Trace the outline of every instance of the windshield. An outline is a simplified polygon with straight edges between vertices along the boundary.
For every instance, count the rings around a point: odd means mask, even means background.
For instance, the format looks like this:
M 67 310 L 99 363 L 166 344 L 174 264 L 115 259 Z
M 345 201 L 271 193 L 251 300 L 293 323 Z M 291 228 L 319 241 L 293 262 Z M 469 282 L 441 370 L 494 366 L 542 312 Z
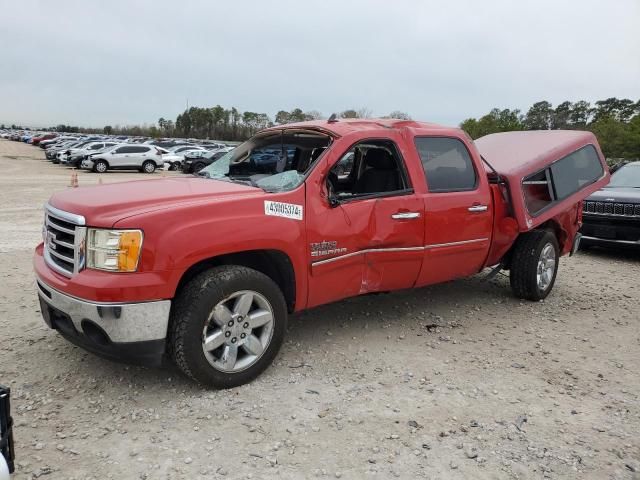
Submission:
M 627 187 L 640 188 L 640 164 L 629 164 L 622 167 L 613 174 L 610 182 L 607 187 Z
M 331 138 L 327 135 L 311 131 L 296 130 L 273 131 L 258 135 L 237 147 L 198 172 L 198 175 L 214 179 L 245 184 L 261 188 L 266 191 L 277 192 L 292 190 L 302 183 L 306 175 L 320 156 L 330 146 Z

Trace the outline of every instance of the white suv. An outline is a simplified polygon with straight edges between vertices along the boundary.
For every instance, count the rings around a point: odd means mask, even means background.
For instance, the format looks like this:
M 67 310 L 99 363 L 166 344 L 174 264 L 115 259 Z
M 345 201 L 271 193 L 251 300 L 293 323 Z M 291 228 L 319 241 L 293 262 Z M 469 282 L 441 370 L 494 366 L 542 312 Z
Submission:
M 161 151 L 156 147 L 152 145 L 141 145 L 121 144 L 113 148 L 92 156 L 82 162 L 82 168 L 90 169 L 96 172 L 103 173 L 110 169 L 138 170 L 145 173 L 152 173 L 158 168 L 164 166 Z

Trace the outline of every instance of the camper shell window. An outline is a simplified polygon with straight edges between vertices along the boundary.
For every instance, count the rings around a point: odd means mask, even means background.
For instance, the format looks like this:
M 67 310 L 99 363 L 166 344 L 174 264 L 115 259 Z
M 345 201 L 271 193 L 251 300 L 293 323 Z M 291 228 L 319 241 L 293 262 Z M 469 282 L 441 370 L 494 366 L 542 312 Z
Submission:
M 524 178 L 522 184 L 525 201 L 528 210 L 531 215 L 536 216 L 556 202 L 564 199 L 585 187 L 592 184 L 602 177 L 604 173 L 603 166 L 593 145 L 587 145 L 553 163 L 545 169 Z

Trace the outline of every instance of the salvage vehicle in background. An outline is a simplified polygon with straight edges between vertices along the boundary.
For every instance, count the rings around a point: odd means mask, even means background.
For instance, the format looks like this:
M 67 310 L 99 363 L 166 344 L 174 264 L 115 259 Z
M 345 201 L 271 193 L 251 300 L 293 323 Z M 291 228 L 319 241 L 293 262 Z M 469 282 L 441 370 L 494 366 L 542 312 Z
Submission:
M 205 167 L 216 161 L 234 148 L 229 147 L 225 147 L 201 152 L 194 151 L 186 153 L 184 160 L 181 164 L 182 172 L 188 174 L 197 173 Z
M 474 275 L 486 268 L 510 271 L 510 285 L 516 297 L 536 301 L 546 298 L 555 284 L 560 256 L 574 252 L 579 236 L 582 200 L 608 183 L 608 170 L 594 134 L 578 131 L 535 131 L 492 134 L 473 141 L 460 129 L 412 121 L 384 120 L 342 120 L 328 119 L 267 128 L 200 172 L 198 176 L 162 178 L 152 181 L 109 184 L 68 190 L 54 194 L 47 203 L 42 243 L 35 249 L 34 264 L 42 315 L 47 325 L 78 346 L 107 357 L 158 365 L 169 356 L 187 376 L 206 385 L 224 388 L 245 384 L 260 374 L 275 358 L 285 335 L 288 314 L 357 295 L 425 286 Z M 257 150 L 278 156 L 278 161 L 258 166 L 251 160 Z
M 55 138 L 59 135 L 56 133 L 47 133 L 32 138 L 31 141 L 32 145 L 37 146 L 38 146 L 41 141 Z
M 157 146 L 142 144 L 138 145 L 132 144 L 121 144 L 92 157 L 82 161 L 81 167 L 99 173 L 106 173 L 109 169 L 116 170 L 137 170 L 146 173 L 154 173 L 157 168 L 163 168 L 164 164 L 161 151 Z
M 586 247 L 594 245 L 615 247 L 626 246 L 633 246 L 640 247 L 640 162 L 631 162 L 623 165 L 613 172 L 610 183 L 601 190 L 594 193 L 585 200 L 583 208 L 583 221 L 581 246 Z
M 86 160 L 92 154 L 99 152 L 103 152 L 119 144 L 114 142 L 113 142 L 96 141 L 87 144 L 80 148 L 70 149 L 69 155 L 59 162 L 76 168 L 80 168 L 83 160 Z

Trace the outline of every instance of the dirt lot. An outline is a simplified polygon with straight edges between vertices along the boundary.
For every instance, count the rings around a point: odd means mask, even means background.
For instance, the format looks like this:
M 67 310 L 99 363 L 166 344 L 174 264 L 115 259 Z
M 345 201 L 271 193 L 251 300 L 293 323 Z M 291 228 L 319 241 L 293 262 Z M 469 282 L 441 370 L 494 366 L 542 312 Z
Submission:
M 47 328 L 40 317 L 31 265 L 32 250 L 41 238 L 42 205 L 53 192 L 68 188 L 70 170 L 46 162 L 41 149 L 0 140 L 0 256 L 0 382 L 12 386 L 18 478 L 92 479 L 299 478 L 353 478 L 508 479 L 551 478 L 640 479 L 640 316 L 640 253 L 591 251 L 563 259 L 554 293 L 543 303 L 525 303 L 512 298 L 504 275 L 486 283 L 481 276 L 429 288 L 386 295 L 359 297 L 291 317 L 287 340 L 275 364 L 253 384 L 228 391 L 205 391 L 170 368 L 159 370 L 110 363 L 76 348 Z M 103 182 L 146 178 L 142 173 L 106 173 Z M 80 185 L 97 184 L 98 174 L 79 172 Z

